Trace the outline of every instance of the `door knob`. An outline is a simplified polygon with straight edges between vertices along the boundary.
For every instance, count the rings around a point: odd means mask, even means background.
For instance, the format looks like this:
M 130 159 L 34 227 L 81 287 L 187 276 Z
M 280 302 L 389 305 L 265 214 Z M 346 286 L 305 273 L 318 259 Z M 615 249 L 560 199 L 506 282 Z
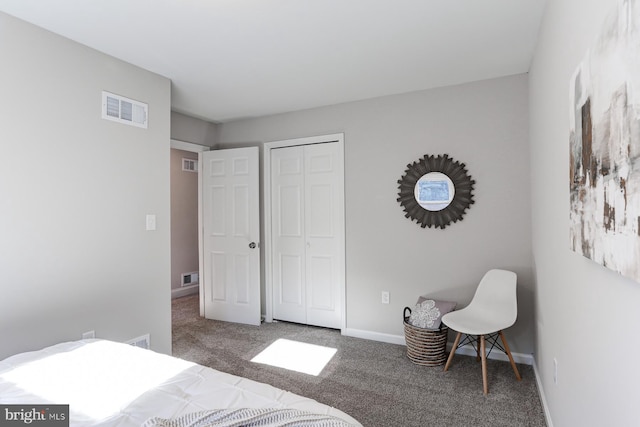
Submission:
M 249 248 L 253 249 L 256 248 L 256 244 L 255 242 L 251 242 L 249 245 Z

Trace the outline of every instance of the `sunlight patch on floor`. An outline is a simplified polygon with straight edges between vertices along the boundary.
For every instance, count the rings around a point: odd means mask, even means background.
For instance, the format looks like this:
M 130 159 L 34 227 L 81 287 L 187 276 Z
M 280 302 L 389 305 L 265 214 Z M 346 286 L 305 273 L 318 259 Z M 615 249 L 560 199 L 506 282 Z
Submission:
M 278 339 L 250 361 L 257 363 L 265 364 L 286 369 L 311 375 L 318 376 L 336 353 L 338 349 L 305 343 L 284 339 Z

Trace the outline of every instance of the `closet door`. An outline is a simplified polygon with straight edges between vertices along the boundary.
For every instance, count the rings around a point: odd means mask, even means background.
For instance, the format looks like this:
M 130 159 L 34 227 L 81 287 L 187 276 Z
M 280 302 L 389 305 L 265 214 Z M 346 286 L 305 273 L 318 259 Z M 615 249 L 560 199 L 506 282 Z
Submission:
M 271 154 L 272 163 L 271 167 L 272 175 L 271 179 L 272 233 L 273 317 L 276 319 L 306 324 L 306 274 L 305 249 L 304 190 L 304 154 L 303 146 L 274 149 Z
M 304 209 L 305 225 L 307 320 L 307 324 L 336 328 L 341 328 L 340 305 L 340 281 L 339 268 L 342 240 L 340 221 L 343 210 L 341 200 L 338 196 L 338 186 L 342 184 L 342 172 L 336 157 L 338 144 L 332 143 L 304 146 L 305 174 L 305 186 Z
M 341 220 L 344 208 L 340 191 L 343 174 L 341 164 L 337 159 L 339 146 L 335 142 L 283 148 L 272 150 L 271 180 L 272 214 L 272 226 L 273 318 L 282 320 L 334 328 L 341 328 L 340 298 L 343 242 Z

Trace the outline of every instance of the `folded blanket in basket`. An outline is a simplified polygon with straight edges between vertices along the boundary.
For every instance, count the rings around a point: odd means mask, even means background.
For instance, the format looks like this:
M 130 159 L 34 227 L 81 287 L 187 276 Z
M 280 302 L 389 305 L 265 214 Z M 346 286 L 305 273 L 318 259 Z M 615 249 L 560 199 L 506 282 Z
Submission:
M 417 327 L 436 330 L 440 328 L 441 322 L 441 317 L 446 314 L 455 309 L 457 302 L 443 301 L 429 299 L 425 296 L 421 296 L 411 314 L 408 322 L 412 325 Z

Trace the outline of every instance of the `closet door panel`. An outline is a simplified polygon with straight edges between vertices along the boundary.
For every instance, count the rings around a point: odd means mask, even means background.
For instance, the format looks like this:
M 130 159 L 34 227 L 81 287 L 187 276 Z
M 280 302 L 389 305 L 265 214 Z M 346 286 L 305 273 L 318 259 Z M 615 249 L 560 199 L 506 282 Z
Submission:
M 300 323 L 306 323 L 306 288 L 304 272 L 306 268 L 305 249 L 305 228 L 303 211 L 304 205 L 304 170 L 303 151 L 302 146 L 273 150 L 272 155 L 271 173 L 272 215 L 272 255 L 273 263 L 272 267 L 273 293 L 273 319 L 289 321 Z
M 332 311 L 336 308 L 334 298 L 333 292 L 331 292 L 333 279 L 334 261 L 332 256 L 316 256 L 310 257 L 308 264 L 309 274 L 308 286 L 307 286 L 309 298 L 309 309 L 318 310 Z
M 334 209 L 333 197 L 333 186 L 330 184 L 316 184 L 314 185 L 309 185 L 309 207 L 307 229 L 307 236 L 310 238 L 333 238 L 335 234 L 333 223 L 333 217 L 332 213 Z
M 341 328 L 340 305 L 340 281 L 338 265 L 342 238 L 338 231 L 338 227 L 341 204 L 337 202 L 337 186 L 342 185 L 342 171 L 338 168 L 337 153 L 338 144 L 333 143 L 305 146 L 305 207 L 304 211 L 306 230 L 306 252 L 307 268 L 306 272 L 307 292 L 307 324 L 335 328 Z

